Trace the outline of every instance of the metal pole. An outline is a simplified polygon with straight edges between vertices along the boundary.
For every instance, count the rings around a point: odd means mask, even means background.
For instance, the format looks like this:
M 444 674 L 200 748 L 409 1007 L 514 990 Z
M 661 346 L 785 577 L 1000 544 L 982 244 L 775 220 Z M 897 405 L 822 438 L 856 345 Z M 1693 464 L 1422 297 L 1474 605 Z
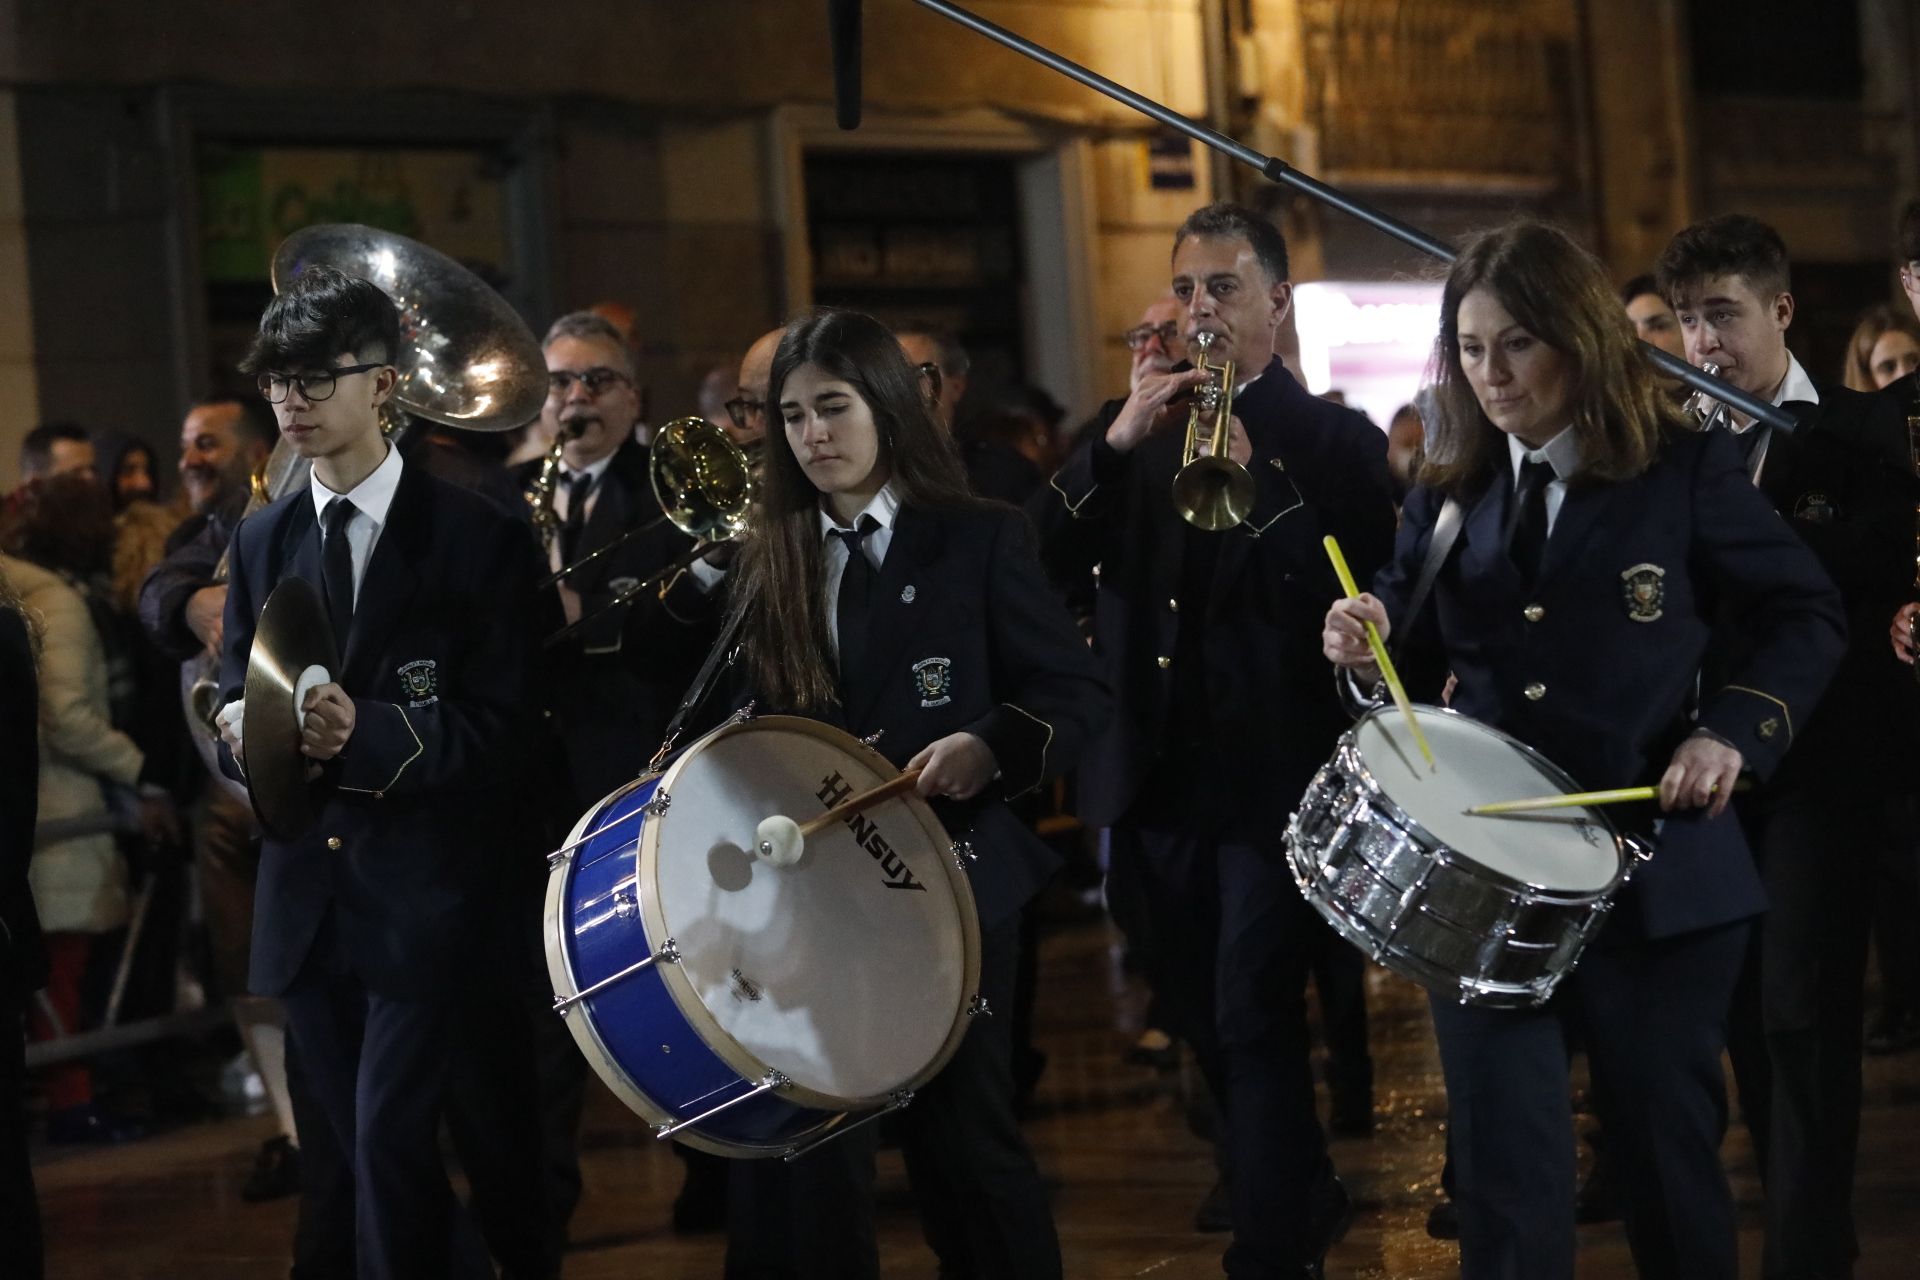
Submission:
M 946 0 L 913 0 L 917 4 L 1080 83 L 1262 173 L 1268 180 L 1291 188 L 1339 210 L 1408 245 L 1450 264 L 1458 256 L 1452 246 L 1353 198 L 1273 157 L 1267 156 L 1226 135 L 1199 124 L 1165 106 Z M 1791 414 L 1642 341 L 1641 348 L 1663 372 L 1748 415 L 1784 431 L 1792 432 L 1798 424 Z

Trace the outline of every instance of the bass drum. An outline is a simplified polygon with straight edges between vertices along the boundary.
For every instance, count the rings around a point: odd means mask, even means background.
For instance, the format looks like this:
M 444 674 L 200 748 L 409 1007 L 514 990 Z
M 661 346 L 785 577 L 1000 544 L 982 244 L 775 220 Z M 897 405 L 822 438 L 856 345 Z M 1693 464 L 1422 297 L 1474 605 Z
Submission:
M 979 928 L 960 853 L 925 803 L 911 794 L 886 801 L 807 839 L 799 862 L 781 868 L 754 855 L 757 826 L 772 814 L 802 821 L 899 774 L 878 752 L 833 727 L 796 717 L 733 722 L 693 744 L 663 772 L 626 785 L 589 810 L 552 861 L 545 913 L 545 949 L 557 1007 L 596 1074 L 661 1136 L 728 1157 L 787 1156 L 907 1102 L 953 1055 L 978 1004 Z

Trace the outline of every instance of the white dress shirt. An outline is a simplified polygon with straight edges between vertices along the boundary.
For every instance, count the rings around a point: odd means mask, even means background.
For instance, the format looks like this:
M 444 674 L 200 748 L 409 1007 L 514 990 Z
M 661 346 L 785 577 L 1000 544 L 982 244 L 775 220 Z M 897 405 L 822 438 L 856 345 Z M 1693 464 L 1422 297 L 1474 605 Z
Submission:
M 856 529 L 869 515 L 879 524 L 861 543 L 862 552 L 877 573 L 883 565 L 899 509 L 899 499 L 890 480 L 865 506 L 850 526 L 837 525 L 823 500 L 819 518 L 825 558 L 825 594 L 827 613 L 827 631 L 838 655 L 838 621 L 837 606 L 839 590 L 848 562 L 849 550 L 843 538 L 832 536 L 836 530 L 844 532 Z
M 1569 426 L 1538 449 L 1531 449 L 1515 436 L 1508 435 L 1513 480 L 1517 485 L 1523 461 L 1546 462 L 1553 468 L 1554 478 L 1546 484 L 1545 501 L 1548 534 L 1550 534 L 1564 501 L 1568 480 L 1579 470 L 1580 460 L 1577 438 Z
M 582 520 L 590 518 L 597 504 L 603 478 L 610 465 L 614 455 L 610 453 L 579 470 L 563 464 L 554 490 L 553 509 L 556 518 L 563 527 L 570 513 L 572 485 L 583 474 L 593 481 L 588 492 Z M 556 572 L 562 569 L 560 540 L 556 537 L 553 541 L 549 556 L 549 568 Z M 576 555 L 582 550 L 576 547 Z
M 352 555 L 354 601 L 356 605 L 373 550 L 384 528 L 403 467 L 403 461 L 397 448 L 388 442 L 385 459 L 347 494 L 337 494 L 323 483 L 316 468 L 311 474 L 311 492 L 319 520 L 324 548 L 327 508 L 334 499 L 344 497 L 354 505 L 357 514 L 347 523 L 346 535 Z

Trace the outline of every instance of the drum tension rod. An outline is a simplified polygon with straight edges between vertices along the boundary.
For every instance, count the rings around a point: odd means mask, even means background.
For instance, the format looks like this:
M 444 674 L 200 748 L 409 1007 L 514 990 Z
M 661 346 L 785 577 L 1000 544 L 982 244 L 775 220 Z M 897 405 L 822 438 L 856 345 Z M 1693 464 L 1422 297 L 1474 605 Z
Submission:
M 655 795 L 644 804 L 624 815 L 608 822 L 547 855 L 549 867 L 567 859 L 574 851 L 595 838 L 639 817 L 659 817 L 669 810 L 672 796 L 664 791 L 656 791 Z
M 655 1138 L 663 1140 L 687 1128 L 701 1123 L 717 1115 L 763 1094 L 788 1086 L 792 1083 L 789 1077 L 776 1070 L 770 1070 L 753 1089 L 694 1117 L 671 1124 L 662 1124 L 655 1127 Z
M 565 1016 L 573 1006 L 612 985 L 636 974 L 658 963 L 678 963 L 681 956 L 676 940 L 668 938 L 658 951 L 625 969 L 610 975 L 569 996 L 556 999 L 552 1007 L 554 1012 Z
M 904 1108 L 912 1103 L 916 1094 L 910 1088 L 890 1093 L 888 1104 L 851 1123 L 838 1126 L 826 1134 L 802 1146 L 787 1149 L 781 1156 L 782 1161 L 789 1163 L 817 1149 L 869 1124 Z

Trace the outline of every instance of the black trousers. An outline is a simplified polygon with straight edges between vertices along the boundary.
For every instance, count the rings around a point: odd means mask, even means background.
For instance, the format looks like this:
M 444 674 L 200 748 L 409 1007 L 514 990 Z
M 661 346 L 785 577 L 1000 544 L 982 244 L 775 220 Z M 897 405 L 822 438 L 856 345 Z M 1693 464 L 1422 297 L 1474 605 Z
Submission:
M 1013 1112 L 1011 1010 L 1018 963 L 1018 918 L 982 932 L 981 993 L 995 1012 L 975 1019 L 954 1057 L 891 1122 L 898 1135 L 926 1239 L 937 1255 L 941 1280 L 1060 1280 L 1062 1269 L 1058 1240 L 1041 1177 Z M 872 1187 L 877 1125 L 869 1125 L 790 1164 L 775 1160 L 736 1161 L 731 1176 L 726 1280 L 865 1280 L 879 1276 L 874 1229 Z
M 1576 1150 L 1570 1106 L 1566 1017 L 1580 1017 L 1608 1146 L 1624 1191 L 1629 1241 L 1640 1280 L 1737 1280 L 1735 1205 L 1718 1154 L 1728 1118 L 1721 1059 L 1727 1014 L 1751 929 L 1745 922 L 1656 941 L 1602 937 L 1589 949 L 1557 998 L 1539 1010 L 1479 1009 L 1434 996 L 1431 1005 L 1447 1085 L 1452 1193 L 1460 1216 L 1462 1280 L 1573 1280 Z
M 0 1257 L 7 1273 L 23 1280 L 40 1280 L 44 1273 L 42 1229 L 29 1155 L 26 1115 L 23 1109 L 25 1026 L 11 966 L 0 957 L 0 962 L 0 1073 Z
M 1315 1104 L 1305 1001 L 1307 975 L 1331 931 L 1299 893 L 1277 847 L 1163 830 L 1143 829 L 1136 832 L 1150 889 L 1153 934 L 1180 1032 L 1192 1048 L 1225 1120 L 1220 1139 L 1222 1163 L 1229 1176 L 1234 1235 L 1223 1262 L 1229 1277 L 1297 1276 L 1313 1251 L 1309 1222 L 1314 1189 L 1332 1175 Z
M 1770 906 L 1749 959 L 1749 999 L 1740 1009 L 1732 1046 L 1745 1109 L 1764 1111 L 1763 1177 L 1767 1224 L 1762 1273 L 1769 1280 L 1848 1274 L 1859 1251 L 1851 1206 L 1859 1128 L 1865 973 L 1875 862 L 1897 835 L 1885 828 L 1886 809 L 1868 795 L 1807 787 L 1778 795 L 1742 815 L 1766 882 Z

